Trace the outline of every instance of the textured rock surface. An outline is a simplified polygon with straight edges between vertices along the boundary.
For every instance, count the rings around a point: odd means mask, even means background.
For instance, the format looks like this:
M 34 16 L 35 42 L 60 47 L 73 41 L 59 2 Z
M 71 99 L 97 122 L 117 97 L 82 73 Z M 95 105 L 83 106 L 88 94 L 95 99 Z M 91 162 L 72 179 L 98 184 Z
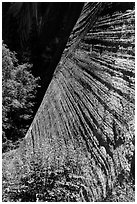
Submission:
M 106 192 L 113 187 L 114 182 L 122 170 L 129 170 L 130 167 L 125 156 L 126 152 L 125 143 L 129 140 L 134 137 L 134 123 L 135 95 L 134 91 L 135 77 L 135 53 L 134 49 L 135 43 L 135 10 L 127 10 L 123 12 L 116 12 L 111 15 L 107 14 L 100 16 L 96 23 L 90 27 L 88 24 L 87 28 L 88 32 L 84 34 L 73 32 L 79 30 L 82 20 L 86 17 L 86 6 L 80 18 L 72 33 L 72 39 L 68 43 L 68 52 L 65 52 L 59 64 L 32 124 L 29 129 L 23 143 L 19 149 L 14 152 L 14 159 L 10 160 L 8 174 L 12 177 L 13 165 L 16 168 L 14 163 L 18 163 L 20 172 L 24 172 L 27 165 L 35 153 L 40 154 L 46 169 L 49 165 L 57 169 L 68 163 L 70 164 L 71 172 L 81 178 L 83 184 L 87 189 L 87 201 L 99 201 L 102 197 L 106 197 Z M 81 35 L 81 38 L 78 38 L 79 42 L 74 47 L 74 35 Z M 3 164 L 7 166 L 5 157 Z M 95 6 L 100 9 L 102 5 Z

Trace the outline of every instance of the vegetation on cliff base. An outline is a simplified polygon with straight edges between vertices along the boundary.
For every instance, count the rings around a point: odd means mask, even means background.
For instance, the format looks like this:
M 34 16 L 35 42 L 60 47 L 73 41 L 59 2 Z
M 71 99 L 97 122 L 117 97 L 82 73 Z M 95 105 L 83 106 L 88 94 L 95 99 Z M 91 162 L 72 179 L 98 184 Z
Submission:
M 13 182 L 11 179 L 7 180 L 5 178 L 5 170 L 3 173 L 3 202 L 89 202 L 94 201 L 92 197 L 92 189 L 87 188 L 84 182 L 84 177 L 76 174 L 72 171 L 70 163 L 67 163 L 60 168 L 60 170 L 55 168 L 51 166 L 47 168 L 44 167 L 42 160 L 39 154 L 29 162 L 29 173 L 22 174 L 20 180 L 18 180 L 19 176 L 17 173 L 16 178 Z M 100 198 L 99 202 L 123 202 L 127 201 L 134 202 L 135 200 L 135 186 L 133 183 L 132 179 L 129 179 L 129 173 L 121 175 L 121 179 L 117 179 L 114 187 L 112 190 L 108 191 L 105 198 Z M 20 167 L 16 162 L 16 168 Z

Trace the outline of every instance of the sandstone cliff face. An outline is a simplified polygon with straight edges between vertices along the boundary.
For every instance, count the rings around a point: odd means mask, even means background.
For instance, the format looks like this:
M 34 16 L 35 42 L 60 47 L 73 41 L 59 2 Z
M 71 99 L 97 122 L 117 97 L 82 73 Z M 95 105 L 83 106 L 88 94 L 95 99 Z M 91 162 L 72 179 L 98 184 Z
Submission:
M 116 11 L 110 15 L 107 13 L 100 15 L 97 21 L 93 25 L 92 21 L 86 28 L 88 33 L 81 34 L 80 27 L 84 21 L 83 19 L 87 17 L 86 9 L 89 4 L 86 4 L 79 20 L 73 30 L 67 45 L 67 49 L 58 65 L 53 78 L 50 84 L 37 113 L 32 123 L 20 148 L 13 153 L 13 157 L 10 161 L 6 161 L 6 156 L 3 162 L 3 166 L 8 164 L 7 176 L 15 178 L 13 172 L 20 171 L 19 178 L 22 172 L 29 172 L 29 164 L 33 157 L 39 155 L 45 169 L 51 166 L 55 169 L 61 169 L 64 165 L 69 164 L 70 172 L 80 178 L 83 185 L 86 189 L 87 193 L 85 201 L 99 201 L 107 196 L 107 191 L 113 188 L 117 178 L 123 171 L 127 172 L 131 169 L 127 159 L 128 151 L 127 145 L 133 140 L 134 136 L 135 86 L 135 10 Z M 92 14 L 99 11 L 102 5 L 92 5 L 93 9 Z M 78 35 L 82 36 L 76 40 Z M 17 162 L 18 169 L 15 167 Z

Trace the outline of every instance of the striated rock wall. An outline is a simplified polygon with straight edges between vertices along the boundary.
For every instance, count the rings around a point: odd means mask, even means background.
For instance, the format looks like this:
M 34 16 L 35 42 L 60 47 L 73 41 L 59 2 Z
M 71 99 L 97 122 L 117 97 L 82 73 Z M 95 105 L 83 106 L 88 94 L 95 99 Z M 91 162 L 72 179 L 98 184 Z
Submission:
M 79 176 L 83 185 L 86 189 L 87 194 L 85 196 L 85 201 L 99 201 L 107 196 L 107 191 L 112 189 L 118 175 L 123 171 L 129 171 L 130 165 L 126 158 L 127 150 L 126 146 L 134 137 L 135 86 L 135 49 L 135 11 L 133 10 L 117 11 L 110 15 L 106 13 L 100 16 L 96 22 L 92 27 L 88 26 L 87 32 L 83 35 L 79 32 L 81 37 L 77 46 L 74 46 L 74 39 L 71 39 L 73 43 L 68 42 L 68 53 L 63 55 L 52 80 L 45 95 L 37 113 L 28 131 L 24 140 L 19 149 L 14 152 L 14 163 L 16 159 L 21 172 L 30 172 L 26 167 L 34 156 L 38 154 L 43 161 L 43 165 L 46 169 L 51 166 L 55 169 L 61 169 L 64 165 L 69 164 L 70 172 L 74 175 Z M 8 175 L 12 176 L 14 164 L 9 166 Z M 74 29 L 79 29 L 81 25 L 79 20 Z M 84 10 L 80 18 L 86 18 Z M 82 201 L 83 192 L 81 192 L 81 199 Z M 101 4 L 95 10 L 101 8 Z M 5 158 L 4 164 L 7 165 Z M 88 7 L 86 3 L 85 9 Z

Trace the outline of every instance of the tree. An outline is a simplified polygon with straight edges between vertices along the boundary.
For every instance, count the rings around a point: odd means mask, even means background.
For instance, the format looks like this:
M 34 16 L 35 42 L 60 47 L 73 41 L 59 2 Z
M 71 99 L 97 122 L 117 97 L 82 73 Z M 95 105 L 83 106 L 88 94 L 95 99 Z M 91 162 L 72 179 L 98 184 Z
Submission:
M 5 44 L 3 44 L 2 47 L 2 102 L 2 117 L 3 121 L 2 125 L 3 135 L 3 151 L 5 151 L 8 146 L 8 144 L 11 140 L 11 143 L 16 141 L 24 137 L 32 119 L 33 112 L 34 100 L 38 86 L 38 78 L 34 78 L 34 77 L 31 73 L 31 69 L 32 65 L 25 63 L 27 64 L 18 64 L 18 60 L 17 60 L 15 52 L 11 52 Z

